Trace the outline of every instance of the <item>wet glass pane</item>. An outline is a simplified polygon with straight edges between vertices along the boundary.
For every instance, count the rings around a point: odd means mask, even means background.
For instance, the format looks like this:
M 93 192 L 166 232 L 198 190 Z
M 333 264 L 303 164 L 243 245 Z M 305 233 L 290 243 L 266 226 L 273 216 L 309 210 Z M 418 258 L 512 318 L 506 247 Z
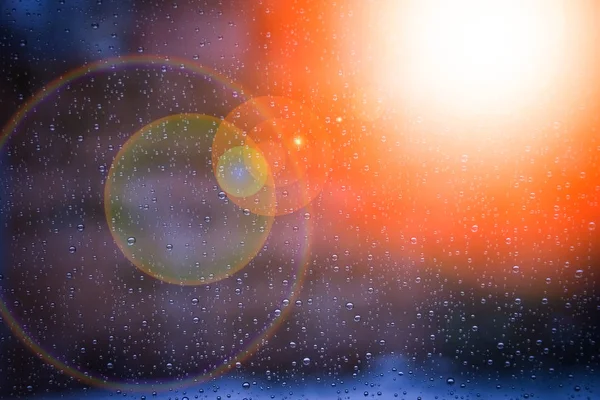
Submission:
M 4 0 L 0 6 L 0 399 L 359 399 L 599 399 L 600 319 L 600 132 L 600 3 L 587 0 L 456 0 L 256 0 L 148 1 L 126 0 Z

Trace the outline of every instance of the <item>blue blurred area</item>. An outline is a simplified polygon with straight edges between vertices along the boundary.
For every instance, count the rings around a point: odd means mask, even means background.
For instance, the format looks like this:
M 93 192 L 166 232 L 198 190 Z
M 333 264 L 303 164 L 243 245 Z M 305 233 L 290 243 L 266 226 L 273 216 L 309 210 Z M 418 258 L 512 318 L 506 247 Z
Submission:
M 8 0 L 4 2 L 0 16 L 0 26 L 11 34 L 11 45 L 18 48 L 19 57 L 35 65 L 33 61 L 58 60 L 62 63 L 69 62 L 91 61 L 121 54 L 126 51 L 127 27 L 132 23 L 135 9 L 131 0 L 115 1 L 87 0 L 71 1 Z
M 259 377 L 240 374 L 216 379 L 210 382 L 180 390 L 175 390 L 164 393 L 140 392 L 124 392 L 89 390 L 71 394 L 40 396 L 34 398 L 51 400 L 64 399 L 74 399 L 105 400 L 117 398 L 132 399 L 180 400 L 203 399 L 317 399 L 330 400 L 368 398 L 385 399 L 434 399 L 438 400 L 465 399 L 542 399 L 546 400 L 581 399 L 599 399 L 600 394 L 596 393 L 595 384 L 600 376 L 583 370 L 572 370 L 568 377 L 559 374 L 542 376 L 526 375 L 513 376 L 509 379 L 491 376 L 487 379 L 453 375 L 452 367 L 443 361 L 437 360 L 427 368 L 414 368 L 401 357 L 388 356 L 378 360 L 372 359 L 371 365 L 353 375 L 333 377 L 321 377 L 317 375 L 298 375 L 286 378 L 280 377 L 274 372 Z
M 5 264 L 7 259 L 4 247 L 7 239 L 6 234 L 7 230 L 4 228 L 5 220 L 4 216 L 5 214 L 5 203 L 6 189 L 4 169 L 0 167 L 0 276 L 3 276 L 6 267 Z M 9 328 L 4 323 L 0 323 L 0 387 L 6 387 L 7 383 L 7 375 L 4 370 L 7 365 L 6 361 L 4 358 L 11 339 L 11 334 Z M 4 165 L 3 160 L 5 157 L 4 153 L 0 153 L 0 165 Z

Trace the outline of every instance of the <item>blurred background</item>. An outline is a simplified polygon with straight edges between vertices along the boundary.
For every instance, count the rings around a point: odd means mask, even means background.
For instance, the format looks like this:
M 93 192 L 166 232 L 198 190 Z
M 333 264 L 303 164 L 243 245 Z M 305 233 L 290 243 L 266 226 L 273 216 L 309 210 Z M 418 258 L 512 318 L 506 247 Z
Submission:
M 598 33 L 600 6 L 596 1 L 407 1 L 221 0 L 158 2 L 92 0 L 14 1 L 0 1 L 1 92 L 0 217 L 0 281 L 3 323 L 0 329 L 0 398 L 102 398 L 117 395 L 134 398 L 419 398 L 600 398 L 597 388 L 600 329 L 599 231 L 600 215 Z M 249 99 L 263 95 L 294 100 L 282 113 L 314 115 L 315 126 L 295 125 L 311 142 L 299 163 L 325 148 L 331 154 L 312 161 L 322 176 L 301 176 L 316 194 L 288 214 L 274 216 L 270 235 L 249 265 L 227 278 L 209 284 L 177 285 L 149 276 L 126 257 L 109 228 L 105 192 L 111 166 L 133 134 L 157 119 L 183 113 L 207 114 L 223 120 Z M 214 227 L 219 238 L 232 233 L 249 242 L 251 233 L 226 224 L 241 214 L 214 179 L 208 144 L 178 164 L 176 145 L 156 142 L 156 151 L 167 156 L 136 165 L 153 190 L 133 185 L 148 224 L 159 232 L 156 245 L 180 256 L 185 248 L 205 245 L 194 232 Z

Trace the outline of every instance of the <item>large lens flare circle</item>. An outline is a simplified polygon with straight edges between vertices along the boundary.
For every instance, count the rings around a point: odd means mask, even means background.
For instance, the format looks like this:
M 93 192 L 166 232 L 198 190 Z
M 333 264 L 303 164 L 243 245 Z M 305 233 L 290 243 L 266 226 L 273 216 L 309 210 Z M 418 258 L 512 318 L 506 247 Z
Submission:
M 273 214 L 256 215 L 232 202 L 222 187 L 229 180 L 227 190 L 246 196 L 259 193 L 266 213 L 275 206 L 266 160 L 255 147 L 228 147 L 217 164 L 238 174 L 216 176 L 210 147 L 217 129 L 238 133 L 239 129 L 222 121 L 227 113 L 246 100 L 245 90 L 222 75 L 186 59 L 138 56 L 104 60 L 78 68 L 50 83 L 28 100 L 2 129 L 0 167 L 4 172 L 2 213 L 7 235 L 0 291 L 0 316 L 16 337 L 46 363 L 53 366 L 64 379 L 56 382 L 90 385 L 147 396 L 154 392 L 181 389 L 211 380 L 245 362 L 275 333 L 290 314 L 301 289 L 309 259 L 312 220 L 298 213 L 273 219 Z M 130 262 L 141 264 L 156 280 Z M 103 205 L 110 209 L 108 225 Z M 108 204 L 102 203 L 108 189 Z M 137 249 L 145 246 L 147 255 Z
M 206 284 L 227 278 L 242 269 L 259 251 L 267 237 L 273 222 L 273 217 L 254 214 L 229 203 L 224 195 L 215 189 L 219 180 L 212 176 L 211 154 L 210 150 L 214 135 L 220 125 L 229 125 L 221 129 L 235 129 L 226 122 L 210 116 L 195 114 L 180 114 L 154 121 L 133 135 L 118 153 L 111 167 L 106 181 L 104 201 L 107 221 L 115 241 L 125 256 L 140 270 L 156 278 L 169 283 L 184 285 Z M 236 147 L 223 154 L 218 165 L 228 164 L 226 170 L 235 172 L 220 180 L 230 191 L 246 193 L 257 192 L 264 184 L 266 172 L 260 153 L 255 153 L 256 157 L 244 157 L 243 151 Z M 254 175 L 264 178 L 262 182 L 244 169 L 253 167 Z

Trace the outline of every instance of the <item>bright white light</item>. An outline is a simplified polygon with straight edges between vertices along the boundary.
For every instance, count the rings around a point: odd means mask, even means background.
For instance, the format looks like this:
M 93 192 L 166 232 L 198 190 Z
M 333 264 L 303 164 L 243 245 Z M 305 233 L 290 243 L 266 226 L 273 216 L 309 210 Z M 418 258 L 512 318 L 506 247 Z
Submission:
M 563 0 L 422 0 L 402 1 L 390 0 L 380 16 L 380 28 L 376 29 L 382 55 L 382 63 L 376 67 L 374 74 L 380 81 L 379 85 L 399 91 L 411 100 L 424 102 L 430 107 L 447 112 L 475 114 L 514 111 L 538 95 L 543 87 L 552 83 L 562 53 L 563 13 Z

